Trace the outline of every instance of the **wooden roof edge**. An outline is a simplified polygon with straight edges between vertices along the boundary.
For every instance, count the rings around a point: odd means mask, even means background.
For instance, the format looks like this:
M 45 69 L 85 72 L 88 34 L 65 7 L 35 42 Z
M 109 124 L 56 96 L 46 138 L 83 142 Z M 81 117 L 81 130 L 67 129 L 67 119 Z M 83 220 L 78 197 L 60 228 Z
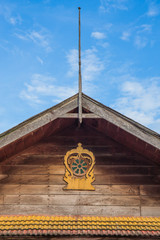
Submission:
M 3 140 L 5 137 L 9 137 L 12 133 L 16 132 L 17 130 L 20 131 L 20 129 L 24 128 L 25 127 L 31 123 L 34 122 L 39 119 L 50 113 L 53 114 L 53 112 L 59 109 L 59 108 L 63 108 L 64 107 L 68 104 L 74 101 L 75 100 L 79 101 L 78 100 L 78 93 L 68 98 L 52 107 L 39 113 L 40 114 L 37 114 L 26 120 L 15 126 L 4 132 L 0 134 L 0 148 L 4 146 L 1 146 L 1 142 L 3 142 Z M 72 107 L 71 111 L 73 109 Z M 58 118 L 58 116 L 55 117 Z M 19 138 L 18 136 L 17 139 Z M 5 144 L 6 145 L 9 143 Z M 77 107 L 76 105 L 75 107 Z
M 142 130 L 159 138 L 160 138 L 160 134 L 150 129 L 143 125 L 128 117 L 109 107 L 105 105 L 90 97 L 83 93 L 83 97 L 89 100 L 103 108 L 109 111 L 125 120 L 131 123 Z
M 111 120 L 110 122 L 116 125 L 121 128 L 127 132 L 128 132 L 140 139 L 157 148 L 160 149 L 160 134 L 157 133 L 139 123 L 112 109 L 95 100 L 88 96 L 83 93 L 82 96 L 84 100 L 83 103 L 83 107 L 86 108 L 92 112 L 97 114 L 98 115 L 102 118 L 109 121 L 111 118 L 112 122 Z M 92 103 L 96 105 L 96 108 L 92 107 L 92 105 L 89 106 L 85 100 L 89 101 L 88 103 L 92 102 Z M 106 118 L 106 112 L 110 114 L 110 117 L 109 114 Z M 113 114 L 116 118 L 114 120 L 113 118 Z M 103 116 L 103 111 L 100 110 L 104 110 L 104 114 L 105 113 Z M 135 130 L 137 130 L 137 134 L 136 132 Z M 98 110 L 99 108 L 99 112 Z M 116 119 L 117 117 L 117 121 Z M 129 128 L 130 126 L 130 130 Z

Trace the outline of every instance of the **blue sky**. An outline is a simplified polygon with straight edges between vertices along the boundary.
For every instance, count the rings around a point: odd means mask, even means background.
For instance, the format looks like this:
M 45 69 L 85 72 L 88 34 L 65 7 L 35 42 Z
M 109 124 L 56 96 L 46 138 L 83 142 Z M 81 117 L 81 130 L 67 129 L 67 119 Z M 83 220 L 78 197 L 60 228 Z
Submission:
M 160 53 L 160 1 L 152 0 L 34 0 L 0 0 L 0 107 L 0 132 L 7 130 L 34 115 L 77 93 L 78 79 L 78 54 L 77 50 L 78 44 L 78 6 L 82 7 L 81 14 L 82 46 L 82 68 L 83 92 L 110 107 L 148 127 L 160 133 L 160 63 L 159 59 Z

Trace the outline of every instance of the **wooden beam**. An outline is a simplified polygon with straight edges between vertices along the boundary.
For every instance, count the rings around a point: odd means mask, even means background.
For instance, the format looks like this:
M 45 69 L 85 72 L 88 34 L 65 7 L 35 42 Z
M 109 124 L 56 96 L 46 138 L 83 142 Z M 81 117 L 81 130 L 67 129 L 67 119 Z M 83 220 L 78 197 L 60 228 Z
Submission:
M 79 114 L 77 113 L 67 113 L 65 114 L 59 117 L 62 118 L 79 118 Z M 101 118 L 97 115 L 92 113 L 83 113 L 82 116 L 82 118 Z
M 22 126 L 18 126 L 9 133 L 0 138 L 0 148 L 1 148 L 14 141 L 37 129 L 58 118 L 62 115 L 72 110 L 77 107 L 78 107 L 78 102 L 77 95 L 75 98 L 68 102 L 65 102 L 58 107 L 58 108 L 56 107 L 44 114 L 36 118 L 31 119 L 33 120 L 29 120 Z
M 111 109 L 108 108 L 100 104 L 99 104 L 93 100 L 88 98 L 87 96 L 83 95 L 83 107 L 99 116 L 100 118 L 104 119 L 109 122 L 122 129 L 145 142 L 149 144 L 154 146 L 156 148 L 160 149 L 160 138 L 157 137 L 149 133 L 149 129 L 147 133 L 147 129 L 145 132 L 145 127 L 144 127 L 137 123 L 133 121 L 133 124 L 131 119 L 126 119 L 128 118 L 124 116 Z

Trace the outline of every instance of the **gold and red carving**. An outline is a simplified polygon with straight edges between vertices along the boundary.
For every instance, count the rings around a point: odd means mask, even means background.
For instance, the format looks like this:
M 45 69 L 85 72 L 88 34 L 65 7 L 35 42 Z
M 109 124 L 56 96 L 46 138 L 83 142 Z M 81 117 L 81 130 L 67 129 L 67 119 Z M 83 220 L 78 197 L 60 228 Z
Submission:
M 66 168 L 65 170 L 64 181 L 67 182 L 67 186 L 64 187 L 65 190 L 95 190 L 91 183 L 95 181 L 94 172 L 95 158 L 92 152 L 88 150 L 83 148 L 81 143 L 78 143 L 78 147 L 67 152 L 65 156 L 64 157 L 64 164 Z

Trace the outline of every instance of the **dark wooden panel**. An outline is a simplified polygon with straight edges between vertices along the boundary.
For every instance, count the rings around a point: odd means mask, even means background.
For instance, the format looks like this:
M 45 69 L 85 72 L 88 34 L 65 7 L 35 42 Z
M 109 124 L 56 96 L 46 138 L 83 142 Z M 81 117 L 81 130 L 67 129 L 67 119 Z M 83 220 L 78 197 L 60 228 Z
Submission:
M 126 166 L 116 165 L 112 166 L 100 165 L 95 165 L 95 166 L 94 170 L 95 174 L 101 174 L 114 175 L 118 174 L 116 175 L 149 175 L 151 170 L 151 167 L 141 166 L 132 166 L 124 165 Z
M 112 166 L 104 165 L 98 165 L 96 164 L 94 168 L 94 173 L 97 174 L 115 175 L 117 174 L 120 175 L 140 175 L 138 174 L 150 175 L 150 172 L 152 172 L 155 170 L 156 173 L 156 169 L 155 167 L 141 166 L 133 166 L 123 165 L 125 166 L 117 165 Z M 50 165 L 49 168 L 49 173 L 52 174 L 64 174 L 65 172 L 65 166 L 63 165 Z
M 40 174 L 48 174 L 48 168 L 47 166 L 39 165 L 15 165 L 17 166 L 13 165 L 3 165 L 5 166 L 0 166 L 0 174 L 15 175 L 19 175 L 24 174 L 22 175 L 28 174 L 26 175 L 30 174 L 28 175 L 35 174 L 33 175 Z
M 140 187 L 140 194 L 143 195 L 155 196 L 159 196 L 160 198 L 160 185 L 155 186 L 157 185 L 145 185 L 147 186 L 143 185 L 141 186 Z
M 155 206 L 153 207 L 159 206 L 160 208 L 160 198 L 159 197 L 147 196 L 141 196 L 141 206 Z
M 8 161 L 6 164 L 7 165 L 54 165 L 63 165 L 64 159 L 64 155 L 50 155 L 52 154 L 46 155 L 48 154 L 44 155 L 38 154 L 36 155 L 24 154 L 20 156 L 16 156 Z M 146 162 L 145 160 L 139 157 L 131 156 L 120 156 L 120 154 L 113 155 L 108 153 L 106 156 L 102 155 L 101 156 L 99 155 L 96 156 L 96 164 L 99 165 L 136 165 L 141 166 L 139 165 L 153 166 L 153 164 L 151 163 Z
M 64 175 L 58 175 L 60 174 L 56 175 L 8 175 L 0 175 L 1 181 L 0 179 L 0 184 L 33 184 L 37 185 L 41 184 L 45 185 L 46 184 L 56 185 L 60 184 L 64 184 L 64 183 L 63 179 Z M 95 179 L 96 179 L 94 183 L 97 184 L 103 185 L 110 184 L 130 184 L 134 185 L 151 184 L 160 184 L 160 180 L 159 176 L 150 176 L 136 175 L 138 176 L 130 175 L 95 175 Z
M 16 184 L 17 185 L 11 184 L 10 185 L 4 184 L 0 184 L 0 194 L 4 194 L 5 196 L 5 194 L 14 195 L 19 194 L 20 189 L 20 185 Z
M 156 176 L 146 176 L 140 175 L 142 176 L 136 175 L 138 176 L 130 175 L 118 175 L 112 176 L 114 175 L 109 176 L 103 175 L 98 175 L 94 176 L 96 177 L 95 183 L 98 184 L 130 184 L 136 185 L 147 184 L 158 184 L 160 183 L 160 179 Z
M 19 184 L 20 182 L 20 180 L 21 176 L 19 175 L 0 175 L 0 184 Z
M 76 144 L 71 145 L 70 146 L 68 141 L 66 145 L 63 144 L 63 145 L 56 144 L 55 140 L 54 142 L 50 142 L 48 143 L 44 142 L 40 143 L 29 149 L 23 152 L 23 154 L 25 154 L 29 153 L 34 155 L 39 154 L 43 155 L 47 154 L 52 154 L 63 155 L 68 151 L 74 148 L 77 148 L 78 141 Z M 114 144 L 111 142 L 108 144 L 105 139 L 104 143 L 106 144 L 102 145 L 93 144 L 95 145 L 86 144 L 88 145 L 82 143 L 83 148 L 86 148 L 91 151 L 95 154 L 106 153 L 125 153 L 123 154 L 138 156 L 138 155 L 131 151 L 130 151 L 122 146 L 117 144 Z M 92 139 L 94 138 L 93 136 Z
M 5 165 L 4 166 L 0 166 L 0 174 L 5 174 L 9 175 L 10 174 L 14 175 L 14 174 L 18 175 L 21 174 L 22 170 L 23 169 L 19 166 Z

